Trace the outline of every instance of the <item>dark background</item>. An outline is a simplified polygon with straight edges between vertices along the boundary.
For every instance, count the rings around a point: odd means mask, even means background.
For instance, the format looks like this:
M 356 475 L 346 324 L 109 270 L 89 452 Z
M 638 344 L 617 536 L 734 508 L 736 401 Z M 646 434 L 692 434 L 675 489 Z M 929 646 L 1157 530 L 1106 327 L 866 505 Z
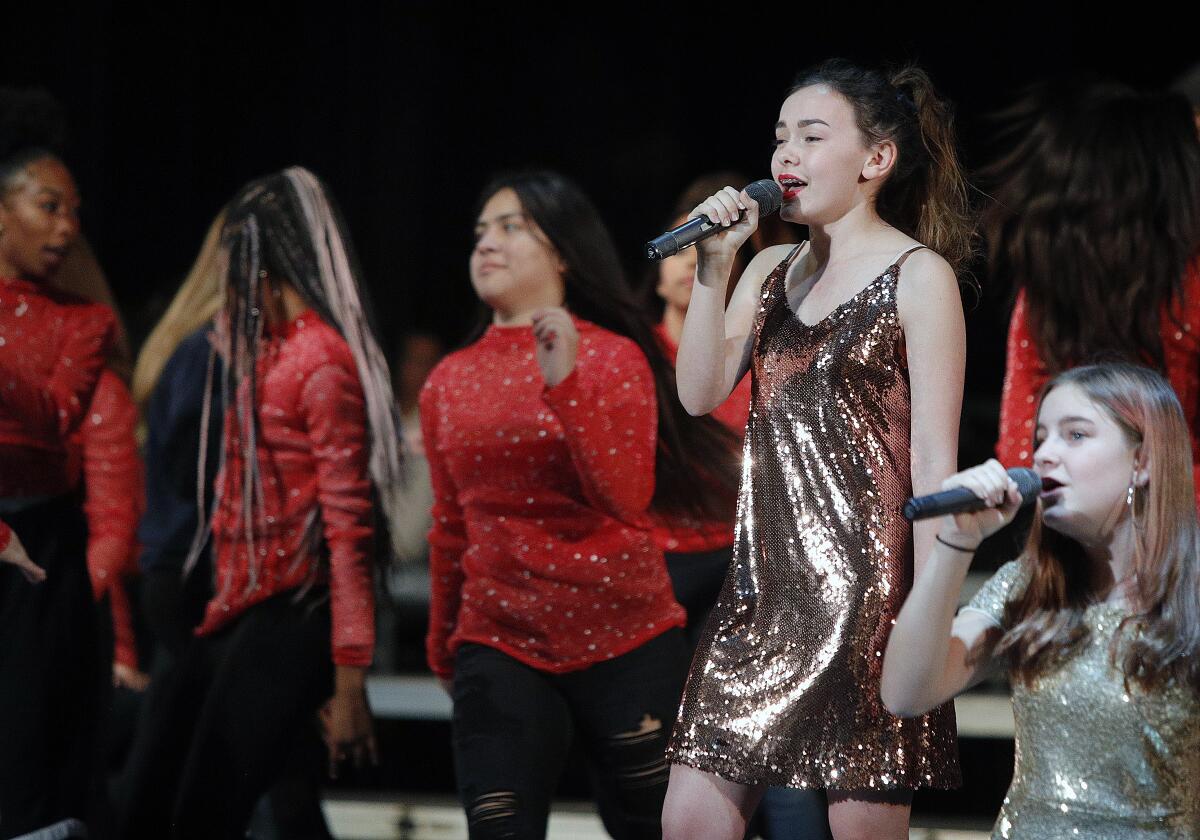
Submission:
M 64 102 L 70 123 L 69 162 L 81 186 L 85 231 L 100 256 L 136 344 L 152 326 L 194 257 L 210 219 L 241 183 L 297 162 L 326 178 L 348 217 L 387 346 L 407 328 L 433 329 L 453 345 L 460 340 L 474 308 L 466 271 L 475 194 L 495 170 L 530 165 L 554 166 L 576 177 L 600 206 L 636 280 L 644 278 L 640 244 L 662 228 L 679 190 L 697 174 L 733 168 L 755 178 L 767 175 L 772 128 L 782 96 L 799 68 L 834 54 L 869 62 L 918 60 L 957 107 L 964 158 L 974 168 L 991 154 L 987 116 L 1035 78 L 1086 71 L 1145 85 L 1165 85 L 1200 56 L 1194 25 L 1152 3 L 1127 6 L 1115 15 L 1088 4 L 965 4 L 952 11 L 909 5 L 724 4 L 727 14 L 697 13 L 690 23 L 672 23 L 684 2 L 669 5 L 384 3 L 309 4 L 143 4 L 103 1 L 77 6 L 43 6 L 30 16 L 11 6 L 3 14 L 5 83 L 44 85 Z M 981 273 L 986 295 L 969 316 L 971 343 L 963 459 L 991 447 L 1002 366 L 1006 290 Z

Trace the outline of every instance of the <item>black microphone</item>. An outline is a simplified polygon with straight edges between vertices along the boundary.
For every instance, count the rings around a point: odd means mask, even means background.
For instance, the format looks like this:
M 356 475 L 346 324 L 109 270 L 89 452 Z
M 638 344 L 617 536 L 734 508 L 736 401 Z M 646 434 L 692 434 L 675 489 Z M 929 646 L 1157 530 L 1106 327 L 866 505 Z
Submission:
M 718 233 L 723 229 L 720 224 L 715 224 L 702 214 L 657 237 L 646 244 L 647 258 L 651 260 L 661 260 L 671 256 L 703 239 Z M 763 179 L 754 182 L 745 187 L 745 191 L 758 205 L 760 218 L 778 211 L 782 203 L 782 190 L 773 179 Z M 741 213 L 738 222 L 745 215 Z
M 977 496 L 970 488 L 958 487 L 952 489 L 909 499 L 903 510 L 904 516 L 911 521 L 960 512 L 971 512 L 987 508 L 988 504 Z M 1021 496 L 1021 508 L 1035 501 L 1042 488 L 1042 480 L 1032 469 L 1016 467 L 1007 469 L 1008 474 L 1016 483 Z

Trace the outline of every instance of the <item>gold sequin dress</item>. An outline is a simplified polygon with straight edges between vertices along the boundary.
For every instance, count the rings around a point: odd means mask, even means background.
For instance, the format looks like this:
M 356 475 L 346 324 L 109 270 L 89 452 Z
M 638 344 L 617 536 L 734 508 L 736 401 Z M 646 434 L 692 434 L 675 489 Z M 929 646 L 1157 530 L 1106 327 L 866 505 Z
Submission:
M 1110 645 L 1126 613 L 1119 605 L 1094 604 L 1084 612 L 1087 641 L 1054 670 L 1039 677 L 1031 687 L 1014 682 L 1012 696 L 1015 724 L 1015 762 L 1013 779 L 991 837 L 1000 840 L 1056 840 L 1061 837 L 1094 840 L 1159 840 L 1200 837 L 1200 701 L 1195 692 L 1174 683 L 1150 694 L 1131 685 L 1127 692 L 1121 672 L 1111 664 Z M 976 594 L 967 608 L 986 614 L 998 628 L 1004 629 L 1004 604 L 1024 586 L 1023 566 L 1015 560 L 1001 568 Z
M 859 293 L 812 327 L 797 319 L 786 299 L 786 275 L 797 248 L 765 279 L 754 327 L 752 403 L 746 435 L 733 564 L 696 653 L 669 752 L 670 759 L 744 784 L 873 791 L 957 786 L 959 780 L 954 713 L 948 705 L 919 718 L 900 719 L 887 712 L 879 699 L 879 682 L 887 634 L 910 586 L 912 574 L 911 528 L 900 512 L 910 494 L 910 390 L 895 294 L 906 252 Z

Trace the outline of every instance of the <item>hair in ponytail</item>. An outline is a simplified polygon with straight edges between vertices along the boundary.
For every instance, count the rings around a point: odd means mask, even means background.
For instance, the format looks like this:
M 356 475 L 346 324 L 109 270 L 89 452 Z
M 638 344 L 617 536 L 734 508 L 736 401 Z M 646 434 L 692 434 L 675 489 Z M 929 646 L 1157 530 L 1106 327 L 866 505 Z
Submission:
M 957 271 L 963 269 L 973 255 L 975 234 L 966 178 L 957 155 L 952 106 L 939 96 L 926 72 L 911 65 L 887 72 L 860 67 L 844 59 L 830 59 L 800 74 L 791 92 L 823 83 L 842 95 L 854 109 L 859 129 L 868 145 L 890 140 L 897 146 L 897 162 L 876 196 L 876 211 L 884 221 L 938 252 Z

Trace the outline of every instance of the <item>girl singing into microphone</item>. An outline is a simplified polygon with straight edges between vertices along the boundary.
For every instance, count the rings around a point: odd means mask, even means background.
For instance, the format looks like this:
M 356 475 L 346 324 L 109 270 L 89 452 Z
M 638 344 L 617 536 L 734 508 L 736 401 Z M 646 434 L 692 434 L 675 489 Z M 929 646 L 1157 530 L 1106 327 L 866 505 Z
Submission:
M 968 487 L 993 507 L 942 518 L 935 543 L 893 628 L 884 663 L 881 694 L 887 706 L 900 715 L 919 715 L 967 689 L 995 664 L 1007 669 L 1013 688 L 1017 759 L 1013 780 L 993 832 L 993 838 L 1085 837 L 1100 840 L 1200 837 L 1200 545 L 1187 426 L 1179 400 L 1162 376 L 1144 367 L 1115 364 L 1077 368 L 1054 377 L 1043 392 L 1032 437 L 1033 463 L 1045 486 L 1022 557 L 1003 566 L 955 617 L 958 594 L 978 543 L 1011 521 L 1020 502 L 1014 484 L 996 460 L 949 478 L 942 487 Z
M 677 361 L 680 398 L 691 413 L 706 413 L 723 401 L 748 371 L 753 379 L 733 565 L 698 650 L 669 752 L 674 764 L 663 824 L 667 837 L 743 837 L 746 820 L 768 785 L 826 789 L 833 837 L 907 838 L 911 791 L 920 786 L 947 787 L 958 783 L 954 722 L 948 706 L 909 722 L 891 715 L 878 700 L 879 674 L 887 632 L 912 578 L 914 536 L 919 558 L 927 555 L 935 534 L 929 524 L 910 528 L 900 512 L 906 496 L 933 490 L 955 467 L 964 357 L 963 315 L 954 269 L 971 251 L 964 184 L 954 150 L 949 112 L 924 73 L 914 67 L 888 74 L 832 60 L 804 74 L 780 108 L 771 171 L 784 192 L 783 219 L 810 227 L 807 244 L 767 249 L 755 257 L 725 306 L 732 256 L 757 225 L 757 205 L 745 194 L 726 187 L 695 209 L 728 228 L 699 245 L 696 278 Z

